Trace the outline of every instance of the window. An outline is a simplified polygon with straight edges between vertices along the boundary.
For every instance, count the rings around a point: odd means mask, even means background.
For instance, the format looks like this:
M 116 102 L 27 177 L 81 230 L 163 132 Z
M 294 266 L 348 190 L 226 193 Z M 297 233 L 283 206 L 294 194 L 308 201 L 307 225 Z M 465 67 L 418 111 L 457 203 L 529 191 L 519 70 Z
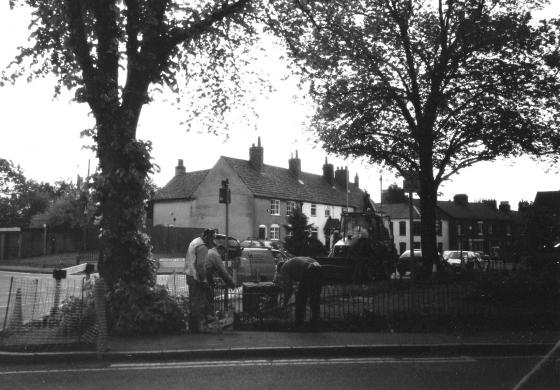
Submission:
M 325 217 L 330 217 L 331 215 L 331 211 L 329 206 L 326 206 L 325 209 Z
M 296 208 L 297 206 L 295 201 L 288 201 L 287 204 L 286 211 L 286 215 L 290 215 Z
M 494 234 L 493 233 L 493 225 L 490 223 L 488 223 L 487 226 L 487 233 L 490 235 Z
M 399 245 L 399 250 L 400 254 L 401 254 L 406 251 L 407 247 L 406 243 L 402 242 L 400 242 Z
M 313 226 L 312 228 L 311 226 L 311 237 L 316 238 L 314 239 L 318 239 L 318 231 L 317 227 Z
M 511 224 L 507 223 L 506 226 L 506 235 L 509 235 L 507 236 L 511 235 Z
M 400 221 L 399 224 L 399 235 L 402 236 L 406 236 L 406 221 Z
M 280 238 L 280 229 L 279 225 L 275 224 L 272 224 L 270 228 L 270 239 L 273 240 L 279 240 Z
M 483 235 L 484 224 L 483 221 L 477 221 L 477 229 L 478 235 Z
M 280 215 L 280 201 L 276 199 L 271 199 L 270 212 L 271 215 Z
M 313 217 L 315 217 L 317 212 L 317 205 L 315 204 L 311 204 L 311 210 L 310 215 Z
M 420 236 L 421 234 L 421 225 L 420 221 L 413 221 L 413 235 L 416 236 Z
M 414 249 L 416 250 L 420 250 L 421 248 L 421 243 L 417 241 L 416 241 L 412 244 L 414 245 Z

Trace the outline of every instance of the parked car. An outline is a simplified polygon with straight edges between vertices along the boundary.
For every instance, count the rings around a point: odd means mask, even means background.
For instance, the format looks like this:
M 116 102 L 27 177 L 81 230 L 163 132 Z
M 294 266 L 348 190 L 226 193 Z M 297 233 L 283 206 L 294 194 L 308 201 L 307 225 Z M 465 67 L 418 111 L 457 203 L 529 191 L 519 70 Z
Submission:
M 421 250 L 414 250 L 414 261 L 416 265 L 417 277 L 420 278 L 425 278 L 429 276 L 431 272 L 432 262 L 430 259 L 423 257 Z M 409 249 L 402 253 L 397 262 L 397 270 L 400 276 L 404 276 L 407 272 L 411 272 L 412 268 L 411 254 Z
M 481 260 L 478 256 L 476 252 L 472 251 L 467 251 L 454 250 L 450 251 L 445 251 L 443 255 L 444 259 L 451 268 L 456 270 L 461 268 L 470 269 L 476 268 L 480 269 L 482 265 Z
M 281 254 L 270 249 L 261 247 L 253 247 L 249 248 L 242 248 L 239 263 L 237 269 L 237 277 L 238 283 L 249 282 L 253 282 L 272 281 L 275 273 L 277 263 L 282 260 L 280 256 Z
M 229 236 L 227 241 L 228 249 L 228 259 L 232 259 L 236 257 L 240 256 L 242 248 L 241 243 L 236 239 L 230 236 Z M 226 242 L 226 236 L 222 234 L 215 234 L 214 245 L 223 245 L 225 248 Z

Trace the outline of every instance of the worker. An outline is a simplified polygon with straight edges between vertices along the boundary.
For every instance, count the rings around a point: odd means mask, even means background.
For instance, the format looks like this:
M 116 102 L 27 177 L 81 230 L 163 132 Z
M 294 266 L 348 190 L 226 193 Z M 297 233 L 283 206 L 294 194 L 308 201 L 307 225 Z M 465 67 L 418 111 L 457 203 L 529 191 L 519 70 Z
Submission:
M 224 257 L 226 252 L 226 248 L 221 244 L 208 250 L 206 265 L 206 277 L 209 284 L 213 287 L 213 277 L 215 273 L 218 273 L 219 275 L 224 281 L 229 288 L 235 288 L 235 284 L 231 276 L 228 272 L 222 260 Z
M 294 257 L 284 262 L 280 262 L 277 266 L 274 278 L 274 282 L 280 285 L 284 292 L 284 306 L 287 304 L 292 295 L 294 283 L 298 283 L 296 295 L 295 320 L 295 327 L 298 331 L 302 329 L 304 317 L 308 299 L 311 312 L 311 319 L 310 324 L 312 330 L 317 330 L 319 325 L 320 315 L 320 300 L 322 281 L 321 265 L 313 259 L 309 257 Z
M 206 330 L 207 322 L 207 316 L 211 310 L 212 290 L 207 281 L 206 265 L 208 250 L 214 245 L 213 240 L 215 236 L 215 231 L 211 229 L 205 229 L 201 236 L 192 240 L 188 247 L 185 262 L 185 271 L 189 294 L 189 305 L 190 313 L 188 323 L 190 331 L 194 333 L 202 332 Z

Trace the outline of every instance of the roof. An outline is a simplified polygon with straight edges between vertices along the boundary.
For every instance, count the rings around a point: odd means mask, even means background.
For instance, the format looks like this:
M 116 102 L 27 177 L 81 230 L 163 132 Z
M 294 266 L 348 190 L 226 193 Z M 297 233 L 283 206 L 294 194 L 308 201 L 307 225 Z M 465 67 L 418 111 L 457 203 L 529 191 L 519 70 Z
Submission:
M 448 215 L 454 218 L 459 219 L 495 220 L 511 221 L 515 219 L 518 213 L 514 211 L 502 212 L 487 204 L 480 202 L 470 202 L 465 205 L 459 204 L 452 201 L 438 201 L 437 204 L 438 208 Z
M 347 194 L 344 188 L 337 184 L 330 186 L 322 175 L 301 172 L 299 180 L 287 169 L 264 164 L 261 172 L 254 169 L 249 161 L 245 160 L 222 156 L 221 158 L 235 171 L 242 181 L 255 196 L 260 197 L 288 200 L 322 204 L 346 206 L 347 202 Z M 210 170 L 183 173 L 175 176 L 164 187 L 157 191 L 154 197 L 154 201 L 190 199 Z M 353 183 L 349 183 L 348 200 L 348 205 L 363 210 L 365 192 Z
M 331 187 L 322 175 L 301 172 L 299 181 L 289 169 L 272 166 L 264 164 L 261 172 L 254 169 L 249 161 L 245 160 L 227 157 L 222 157 L 232 168 L 255 196 L 324 204 L 345 206 L 347 202 L 347 197 L 345 189 L 337 184 Z M 360 189 L 353 183 L 349 183 L 348 200 L 348 205 L 359 209 L 363 208 L 365 192 Z
M 461 205 L 451 201 L 438 201 L 437 204 L 436 214 L 437 218 L 445 218 L 445 215 L 457 219 L 497 220 L 512 220 L 516 218 L 519 213 L 512 211 L 507 213 L 501 212 L 494 208 L 486 204 L 477 202 L 472 202 L 465 205 Z M 381 209 L 381 211 L 389 215 L 391 219 L 409 219 L 409 207 L 408 203 L 383 203 Z M 414 219 L 420 218 L 418 211 L 420 206 L 418 200 L 414 200 L 415 207 L 414 212 Z
M 209 170 L 203 170 L 201 171 L 197 171 L 179 174 L 173 177 L 164 187 L 157 191 L 154 197 L 154 201 L 168 200 L 189 199 L 209 172 Z
M 534 205 L 543 206 L 550 207 L 548 208 L 556 209 L 560 208 L 560 191 L 538 191 L 535 197 Z
M 380 211 L 387 214 L 391 219 L 409 219 L 410 214 L 409 213 L 409 203 L 383 203 L 380 208 Z M 417 206 L 413 210 L 413 219 L 418 219 L 421 217 L 417 211 Z

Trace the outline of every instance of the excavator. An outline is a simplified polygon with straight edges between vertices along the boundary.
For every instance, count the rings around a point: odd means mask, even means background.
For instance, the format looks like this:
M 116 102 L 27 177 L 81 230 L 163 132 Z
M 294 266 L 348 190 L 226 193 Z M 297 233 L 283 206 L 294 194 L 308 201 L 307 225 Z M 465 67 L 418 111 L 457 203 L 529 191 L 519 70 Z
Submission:
M 387 279 L 394 269 L 398 257 L 391 233 L 385 225 L 390 226 L 388 216 L 383 216 L 371 209 L 365 211 L 343 212 L 340 221 L 340 236 L 334 233 L 335 241 L 328 257 L 320 257 L 316 259 L 324 268 L 324 278 L 331 281 L 352 282 L 361 282 Z

